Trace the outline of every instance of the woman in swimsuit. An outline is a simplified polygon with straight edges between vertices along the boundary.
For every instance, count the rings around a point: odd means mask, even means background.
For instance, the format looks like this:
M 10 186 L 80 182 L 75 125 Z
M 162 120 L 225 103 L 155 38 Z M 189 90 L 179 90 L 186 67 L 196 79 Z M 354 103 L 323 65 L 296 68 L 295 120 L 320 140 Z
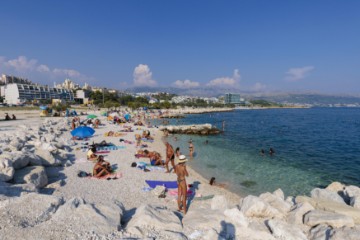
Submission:
M 190 140 L 189 143 L 189 155 L 192 159 L 194 151 L 194 146 L 192 142 L 192 140 Z
M 188 161 L 184 155 L 180 155 L 178 163 L 176 166 L 176 170 L 178 187 L 178 201 L 177 199 L 178 205 L 178 210 L 180 211 L 182 210 L 184 214 L 186 214 L 187 208 L 186 204 L 187 198 L 187 186 L 185 177 L 188 177 L 189 175 L 187 171 L 185 163 Z

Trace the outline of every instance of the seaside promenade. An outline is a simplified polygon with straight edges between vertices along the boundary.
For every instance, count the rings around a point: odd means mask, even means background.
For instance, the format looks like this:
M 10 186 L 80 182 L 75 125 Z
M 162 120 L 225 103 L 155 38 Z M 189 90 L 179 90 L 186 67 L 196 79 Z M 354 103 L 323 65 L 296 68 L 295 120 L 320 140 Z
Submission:
M 114 124 L 101 116 L 100 112 L 88 112 L 98 116 L 102 123 L 91 138 L 87 141 L 72 141 L 70 131 L 70 118 L 40 118 L 37 111 L 18 111 L 16 121 L 0 121 L 0 141 L 1 146 L 0 163 L 0 239 L 357 239 L 360 234 L 360 188 L 353 186 L 345 186 L 339 183 L 333 183 L 326 189 L 314 189 L 311 193 L 311 197 L 301 196 L 285 196 L 281 189 L 256 196 L 239 196 L 230 192 L 223 188 L 209 185 L 209 180 L 204 178 L 190 168 L 186 184 L 191 184 L 188 205 L 187 215 L 177 212 L 176 189 L 168 189 L 165 197 L 160 198 L 146 184 L 145 180 L 176 181 L 177 177 L 173 172 L 165 174 L 165 169 L 154 167 L 147 172 L 130 166 L 134 162 L 149 162 L 148 158 L 136 158 L 135 154 L 140 148 L 135 145 L 135 135 L 149 130 L 155 141 L 144 141 L 150 151 L 158 151 L 165 160 L 165 148 L 163 132 L 153 126 L 134 126 L 133 122 L 125 123 L 133 132 L 121 132 L 120 137 L 105 136 L 108 131 L 118 132 L 124 130 L 124 124 Z M 116 150 L 102 149 L 105 160 L 109 162 L 118 175 L 117 179 L 98 179 L 77 176 L 80 171 L 91 174 L 94 164 L 86 159 L 86 143 L 105 141 L 117 146 Z M 139 114 L 134 113 L 133 120 Z M 83 121 L 87 116 L 80 116 Z M 187 149 L 182 153 L 187 154 Z

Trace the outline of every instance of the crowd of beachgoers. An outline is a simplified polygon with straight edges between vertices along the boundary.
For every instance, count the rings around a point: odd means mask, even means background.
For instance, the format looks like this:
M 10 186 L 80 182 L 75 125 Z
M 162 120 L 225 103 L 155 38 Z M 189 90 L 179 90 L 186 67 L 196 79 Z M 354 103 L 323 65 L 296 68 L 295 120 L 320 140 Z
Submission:
M 332 182 L 326 189 L 315 188 L 311 193 L 311 197 L 301 196 L 285 196 L 281 189 L 255 196 L 240 196 L 232 193 L 226 189 L 226 185 L 219 183 L 214 179 L 205 179 L 189 167 L 188 163 L 202 157 L 193 155 L 196 145 L 188 136 L 188 149 L 181 149 L 168 143 L 167 138 L 174 137 L 162 128 L 151 124 L 152 119 L 163 117 L 170 112 L 162 111 L 130 111 L 123 109 L 119 111 L 92 111 L 88 115 L 59 118 L 41 118 L 24 115 L 17 121 L 0 123 L 0 239 L 357 239 L 360 234 L 360 188 Z

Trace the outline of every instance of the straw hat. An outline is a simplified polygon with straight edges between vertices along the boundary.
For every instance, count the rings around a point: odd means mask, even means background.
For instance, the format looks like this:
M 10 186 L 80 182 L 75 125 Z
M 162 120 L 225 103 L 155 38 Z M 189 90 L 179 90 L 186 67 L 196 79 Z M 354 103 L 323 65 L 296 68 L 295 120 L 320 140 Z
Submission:
M 183 163 L 188 161 L 188 158 L 187 160 L 185 155 L 180 155 L 179 158 L 178 163 Z

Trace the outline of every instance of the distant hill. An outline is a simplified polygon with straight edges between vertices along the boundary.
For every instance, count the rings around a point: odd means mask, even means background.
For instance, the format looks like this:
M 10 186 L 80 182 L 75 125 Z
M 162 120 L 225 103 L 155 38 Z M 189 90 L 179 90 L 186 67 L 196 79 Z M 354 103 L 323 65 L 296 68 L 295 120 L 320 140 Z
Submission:
M 237 89 L 211 88 L 198 88 L 184 89 L 172 87 L 135 87 L 126 90 L 133 93 L 140 92 L 167 92 L 179 95 L 184 95 L 204 97 L 218 97 L 230 92 L 231 93 L 238 93 L 247 100 L 259 100 L 261 99 L 277 103 L 286 104 L 298 104 L 316 106 L 353 106 L 360 107 L 360 96 L 342 95 L 338 95 L 315 93 L 265 93 L 243 92 Z

